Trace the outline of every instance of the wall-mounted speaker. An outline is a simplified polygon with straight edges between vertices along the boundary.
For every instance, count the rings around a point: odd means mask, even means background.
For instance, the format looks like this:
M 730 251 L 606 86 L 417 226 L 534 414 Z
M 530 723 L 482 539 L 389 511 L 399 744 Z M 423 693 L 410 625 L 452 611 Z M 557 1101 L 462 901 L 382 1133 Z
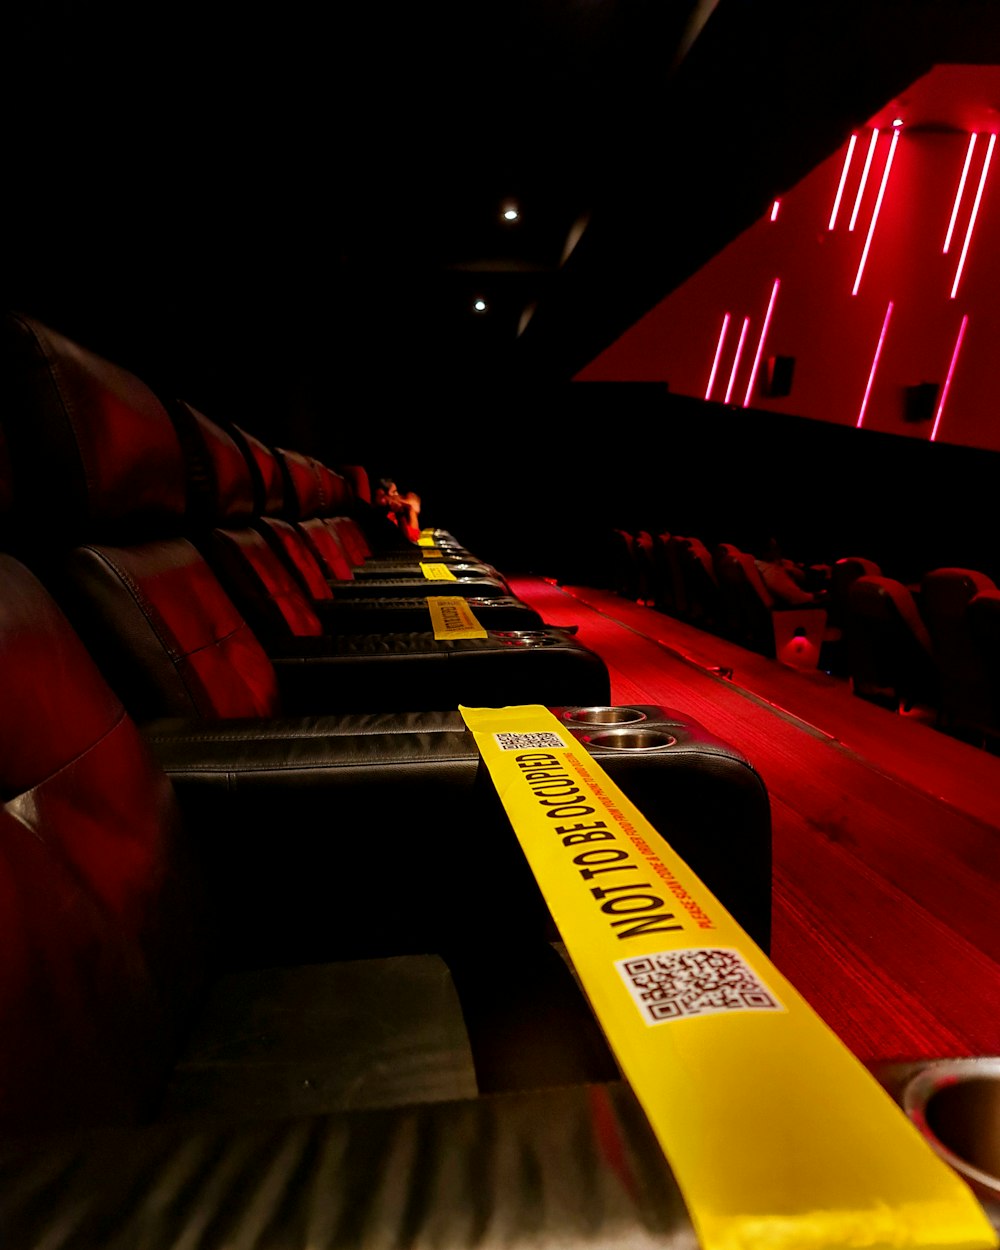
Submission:
M 795 363 L 795 358 L 790 356 L 772 356 L 767 358 L 763 379 L 763 392 L 768 397 L 787 397 L 791 392 Z
M 932 419 L 938 399 L 939 389 L 939 384 L 931 382 L 923 382 L 918 384 L 904 387 L 904 410 L 903 415 L 905 421 L 916 423 Z

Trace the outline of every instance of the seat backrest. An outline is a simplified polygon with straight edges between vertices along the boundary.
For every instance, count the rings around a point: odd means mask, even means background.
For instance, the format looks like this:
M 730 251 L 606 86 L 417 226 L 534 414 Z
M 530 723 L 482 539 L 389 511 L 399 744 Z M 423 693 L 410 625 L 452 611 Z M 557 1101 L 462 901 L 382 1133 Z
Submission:
M 683 595 L 685 603 L 685 620 L 702 628 L 713 630 L 722 629 L 724 606 L 711 552 L 699 537 L 687 535 L 675 535 L 672 540 L 683 586 Z
M 844 629 L 845 650 L 848 675 L 855 694 L 893 710 L 908 710 L 919 705 L 935 708 L 939 705 L 939 683 L 930 636 L 911 591 L 897 579 L 870 575 L 857 578 L 850 587 Z
M 850 556 L 837 559 L 830 567 L 828 610 L 830 624 L 838 628 L 842 627 L 844 617 L 846 613 L 848 593 L 851 585 L 859 576 L 879 576 L 882 572 L 881 567 L 874 561 L 864 557 Z
M 131 715 L 138 720 L 165 715 L 224 717 L 271 715 L 280 712 L 276 677 L 271 661 L 206 560 L 187 536 L 189 486 L 182 444 L 165 404 L 140 379 L 30 318 L 9 314 L 2 325 L 3 386 L 18 397 L 0 415 L 10 446 L 12 493 L 12 533 L 21 536 L 17 549 L 53 591 Z M 226 498 L 239 498 L 226 484 Z
M 185 508 L 186 480 L 177 435 L 158 396 L 138 377 L 28 316 L 10 313 L 4 317 L 0 342 L 0 420 L 4 424 L 12 469 L 12 505 L 18 548 L 28 552 L 67 548 L 79 541 L 136 541 L 176 533 Z
M 1000 751 L 1000 587 L 980 590 L 970 601 L 967 610 L 968 627 L 983 675 L 983 697 L 981 727 L 987 745 L 995 752 Z
M 672 616 L 683 616 L 683 589 L 677 564 L 675 547 L 672 534 L 668 531 L 662 531 L 652 534 L 652 545 L 651 552 L 653 596 L 656 608 Z
M 713 551 L 713 565 L 722 597 L 726 605 L 727 635 L 748 648 L 773 657 L 775 650 L 772 615 L 777 603 L 766 586 L 751 554 L 732 544 L 719 543 Z
M 48 592 L 24 564 L 0 554 L 0 796 L 0 947 L 0 1127 L 39 1129 L 137 1120 L 152 1111 L 179 1041 L 206 983 L 203 898 L 188 854 L 172 787 L 154 763 L 140 734 Z
M 966 725 L 977 726 L 989 715 L 990 703 L 982 657 L 971 630 L 968 612 L 969 603 L 979 592 L 996 589 L 993 579 L 979 570 L 959 567 L 941 567 L 927 571 L 920 584 L 919 609 L 930 635 L 935 663 L 941 680 L 941 707 L 943 727 L 959 729 Z
M 309 547 L 291 522 L 278 516 L 258 517 L 254 506 L 260 501 L 259 477 L 256 491 L 252 458 L 247 455 L 245 440 L 237 441 L 229 431 L 183 401 L 170 407 L 184 449 L 187 469 L 189 533 L 254 631 L 265 642 L 320 636 L 324 630 L 314 606 L 317 599 L 329 599 L 333 596 Z

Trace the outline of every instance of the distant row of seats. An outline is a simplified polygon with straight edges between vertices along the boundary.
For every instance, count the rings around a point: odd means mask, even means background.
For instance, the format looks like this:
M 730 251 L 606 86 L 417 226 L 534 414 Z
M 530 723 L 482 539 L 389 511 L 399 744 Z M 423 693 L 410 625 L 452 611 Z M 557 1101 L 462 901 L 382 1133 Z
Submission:
M 543 1239 L 623 1247 L 684 1216 L 668 1173 L 580 985 L 458 707 L 543 703 L 602 766 L 764 951 L 771 940 L 771 824 L 768 794 L 752 762 L 675 710 L 651 706 L 620 710 L 661 733 L 662 747 L 640 752 L 597 740 L 593 725 L 615 728 L 607 665 L 571 633 L 544 625 L 514 598 L 501 574 L 438 530 L 430 547 L 404 543 L 371 513 L 360 469 L 335 468 L 193 409 L 29 316 L 8 314 L 0 330 L 0 1193 L 5 1243 L 14 1246 L 346 1245 L 470 1244 L 495 1220 L 509 1247 L 538 1245 L 540 1174 L 571 1198 Z M 429 608 L 442 589 L 483 616 L 483 637 L 438 637 Z M 608 1214 L 592 1209 L 597 1185 Z
M 939 729 L 992 750 L 1000 750 L 1000 590 L 987 572 L 956 566 L 931 569 L 914 586 L 886 575 L 874 559 L 846 555 L 825 568 L 817 578 L 823 615 L 818 661 L 828 672 L 847 679 L 856 695 L 896 711 L 924 710 Z M 730 543 L 708 545 L 696 537 L 663 532 L 656 535 L 615 530 L 608 545 L 610 585 L 619 593 L 765 655 L 776 657 L 781 631 L 774 626 L 788 610 L 774 599 L 755 570 L 753 556 Z

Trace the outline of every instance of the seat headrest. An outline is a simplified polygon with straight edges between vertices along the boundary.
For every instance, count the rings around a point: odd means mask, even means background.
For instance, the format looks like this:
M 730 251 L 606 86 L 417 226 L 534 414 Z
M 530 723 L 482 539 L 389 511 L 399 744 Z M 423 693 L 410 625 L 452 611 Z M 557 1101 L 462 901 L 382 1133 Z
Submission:
M 150 387 L 137 376 L 26 315 L 11 312 L 4 317 L 0 366 L 3 390 L 2 409 L 10 455 L 12 505 L 21 528 L 30 527 L 41 541 L 75 546 L 80 540 L 126 536 L 132 540 L 159 534 L 176 533 L 185 511 L 185 471 L 180 442 L 165 406 Z
M 848 593 L 850 608 L 853 614 L 886 624 L 902 624 L 909 633 L 926 652 L 931 653 L 932 647 L 929 631 L 921 617 L 912 593 L 907 586 L 895 579 L 883 576 L 867 575 L 858 578 L 851 585 Z
M 370 491 L 367 498 L 364 494 L 355 491 L 351 479 L 336 471 L 321 461 L 313 457 L 309 457 L 320 484 L 322 515 L 331 516 L 352 512 L 355 502 L 370 503 Z
M 366 469 L 362 466 L 357 464 L 337 464 L 334 471 L 344 479 L 352 495 L 357 499 L 366 503 L 372 503 L 372 495 L 370 479 Z
M 235 424 L 230 426 L 233 437 L 242 450 L 250 466 L 255 490 L 255 511 L 262 516 L 279 517 L 284 515 L 285 505 L 285 480 L 278 460 L 272 449 L 260 439 Z
M 274 449 L 274 455 L 282 470 L 285 486 L 286 512 L 296 520 L 307 520 L 323 514 L 323 502 L 320 482 L 313 463 L 305 454 L 279 447 Z
M 958 567 L 943 567 L 928 571 L 922 579 L 920 601 L 922 613 L 932 615 L 936 618 L 943 618 L 960 613 L 972 598 L 981 591 L 996 589 L 993 580 L 986 574 L 977 570 Z
M 197 526 L 247 522 L 254 516 L 255 498 L 254 481 L 246 454 L 231 434 L 224 428 L 187 403 L 179 402 L 170 409 L 183 446 L 187 468 L 189 517 Z

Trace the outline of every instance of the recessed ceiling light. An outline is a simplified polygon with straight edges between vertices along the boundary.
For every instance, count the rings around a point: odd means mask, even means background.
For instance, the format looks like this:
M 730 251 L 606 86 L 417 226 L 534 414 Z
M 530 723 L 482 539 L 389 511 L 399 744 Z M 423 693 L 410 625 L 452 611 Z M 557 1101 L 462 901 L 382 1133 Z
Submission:
M 501 215 L 504 222 L 513 223 L 520 220 L 520 211 L 516 203 L 512 201 L 507 201 L 501 207 Z
M 483 313 L 487 311 L 487 302 L 481 297 L 474 300 L 473 307 L 474 311 L 478 313 Z

